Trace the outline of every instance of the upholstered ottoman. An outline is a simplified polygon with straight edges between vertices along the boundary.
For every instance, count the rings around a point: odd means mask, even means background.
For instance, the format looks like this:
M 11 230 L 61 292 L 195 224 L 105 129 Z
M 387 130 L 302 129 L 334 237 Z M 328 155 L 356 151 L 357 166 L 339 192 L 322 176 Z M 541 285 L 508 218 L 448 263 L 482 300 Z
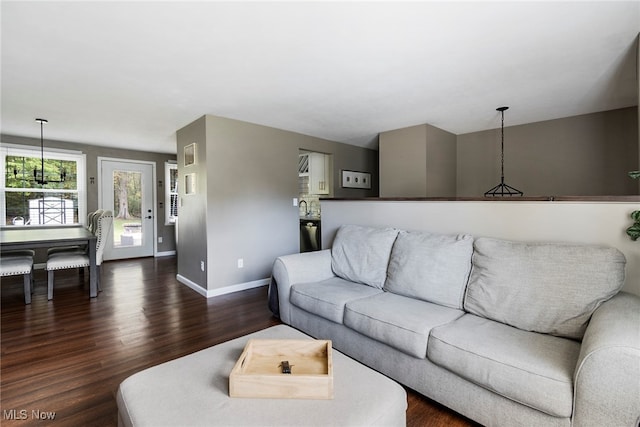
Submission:
M 229 374 L 249 339 L 311 339 L 306 335 L 285 325 L 279 325 L 230 341 L 209 348 L 145 370 L 131 376 L 120 384 L 117 395 L 119 426 L 126 426 L 371 426 L 405 426 L 407 402 L 405 390 L 395 382 L 338 352 L 333 350 L 334 388 L 334 400 L 229 398 Z

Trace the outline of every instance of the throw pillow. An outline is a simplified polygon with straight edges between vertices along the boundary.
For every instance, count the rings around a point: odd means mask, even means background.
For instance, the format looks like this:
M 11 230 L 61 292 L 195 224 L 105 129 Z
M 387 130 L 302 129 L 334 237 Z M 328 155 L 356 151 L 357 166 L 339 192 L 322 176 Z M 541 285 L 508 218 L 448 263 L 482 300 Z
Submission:
M 473 237 L 469 235 L 444 235 L 425 232 L 414 232 L 400 231 L 393 247 L 389 264 L 387 278 L 384 288 L 387 291 L 462 310 L 465 290 L 471 269 L 471 261 L 473 250 Z
M 568 338 L 581 339 L 592 314 L 599 305 L 616 294 L 624 284 L 625 257 L 618 249 L 602 246 L 561 243 L 525 243 L 486 238 L 477 238 L 474 244 L 473 267 L 466 294 L 464 305 L 466 310 L 476 315 L 491 319 L 525 330 L 545 333 Z
M 388 228 L 375 228 L 352 225 L 342 225 L 338 231 L 332 246 L 332 269 L 335 274 L 344 279 L 382 289 L 385 280 L 391 249 L 398 233 L 398 229 Z

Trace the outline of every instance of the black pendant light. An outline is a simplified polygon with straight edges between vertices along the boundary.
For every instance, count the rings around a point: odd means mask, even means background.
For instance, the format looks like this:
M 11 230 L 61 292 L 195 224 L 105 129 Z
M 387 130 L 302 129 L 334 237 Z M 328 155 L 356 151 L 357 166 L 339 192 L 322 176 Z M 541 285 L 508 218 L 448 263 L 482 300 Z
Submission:
M 502 123 L 501 124 L 501 179 L 500 183 L 483 194 L 485 197 L 508 196 L 523 196 L 523 192 L 514 188 L 510 186 L 505 183 L 504 174 L 504 111 L 510 107 L 505 106 L 495 109 L 501 112 Z
M 40 137 L 41 153 L 41 169 L 39 172 L 37 168 L 34 168 L 33 173 L 33 178 L 36 183 L 40 185 L 45 185 L 49 183 L 60 183 L 65 182 L 66 178 L 66 172 L 63 168 L 59 174 L 59 179 L 46 179 L 45 175 L 44 160 L 44 151 L 43 128 L 44 124 L 48 123 L 48 120 L 40 118 L 36 118 L 35 121 L 40 123 L 40 129 L 41 133 Z M 14 175 L 17 179 L 18 174 L 18 170 L 14 168 Z

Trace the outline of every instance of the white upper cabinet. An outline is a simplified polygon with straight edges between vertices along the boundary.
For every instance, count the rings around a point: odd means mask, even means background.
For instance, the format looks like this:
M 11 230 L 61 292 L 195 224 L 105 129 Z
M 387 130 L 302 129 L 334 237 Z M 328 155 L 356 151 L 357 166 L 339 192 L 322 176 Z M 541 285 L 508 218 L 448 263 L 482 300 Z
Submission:
M 299 176 L 309 176 L 309 194 L 327 195 L 330 194 L 330 156 L 320 153 L 311 152 L 300 154 L 298 172 L 299 170 Z

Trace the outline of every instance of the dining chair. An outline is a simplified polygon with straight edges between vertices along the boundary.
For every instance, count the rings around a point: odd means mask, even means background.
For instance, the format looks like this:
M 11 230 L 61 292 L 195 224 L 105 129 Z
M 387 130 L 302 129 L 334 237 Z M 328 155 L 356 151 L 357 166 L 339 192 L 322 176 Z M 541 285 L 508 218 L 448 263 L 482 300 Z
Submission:
M 97 243 L 96 252 L 97 280 L 98 286 L 98 290 L 101 290 L 101 265 L 103 261 L 106 245 L 109 238 L 110 238 L 113 227 L 113 215 L 111 211 L 102 211 L 96 228 Z
M 15 255 L 19 251 L 15 251 L 13 255 L 7 255 L 3 254 L 0 258 L 0 277 L 22 275 L 24 282 L 24 294 L 25 304 L 31 304 L 31 295 L 33 291 L 33 255 Z
M 24 256 L 34 258 L 35 256 L 35 252 L 34 250 L 24 249 L 19 249 L 15 250 L 3 251 L 1 256 L 2 258 L 9 257 Z
M 82 253 L 76 252 L 60 252 L 52 254 L 47 258 L 46 269 L 48 273 L 48 300 L 53 299 L 54 273 L 57 270 L 76 268 L 82 268 L 90 266 L 90 261 L 88 253 L 86 251 Z M 111 211 L 103 211 L 96 222 L 97 226 L 96 231 L 96 260 L 98 289 L 100 289 L 100 269 L 103 259 L 105 246 L 113 224 L 113 215 Z
M 58 253 L 86 253 L 86 245 L 72 245 L 70 246 L 55 247 L 47 249 L 47 256 L 52 255 Z M 102 210 L 98 210 L 91 212 L 87 215 L 87 221 L 86 228 L 95 235 L 95 231 L 97 221 L 97 217 L 104 211 Z M 84 268 L 79 271 L 83 272 Z
M 105 211 L 106 210 L 101 209 L 97 209 L 99 210 L 94 211 L 92 216 L 91 217 L 88 221 L 87 225 L 90 231 L 94 234 L 96 234 L 98 226 L 98 220 L 102 215 Z

